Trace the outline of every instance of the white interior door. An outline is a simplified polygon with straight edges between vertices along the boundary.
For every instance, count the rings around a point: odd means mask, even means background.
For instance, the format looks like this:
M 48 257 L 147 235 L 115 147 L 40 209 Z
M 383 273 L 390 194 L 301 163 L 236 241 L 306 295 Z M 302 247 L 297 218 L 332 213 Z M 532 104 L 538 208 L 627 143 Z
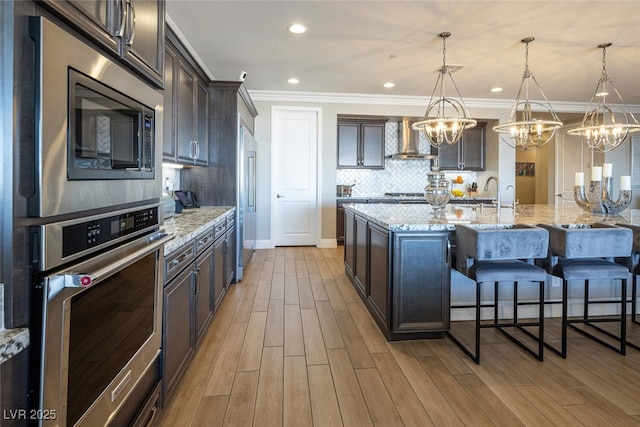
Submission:
M 275 246 L 300 246 L 317 244 L 317 159 L 319 110 L 301 109 L 274 109 L 272 116 L 272 133 L 273 155 L 272 159 L 273 193 L 273 225 Z
M 601 153 L 595 153 L 583 143 L 581 137 L 568 135 L 567 132 L 568 128 L 567 126 L 559 130 L 555 140 L 557 157 L 556 168 L 556 191 L 557 199 L 556 203 L 560 206 L 567 204 L 575 204 L 574 199 L 574 194 L 575 172 L 584 172 L 585 176 L 584 180 L 587 187 L 591 177 L 591 167 L 594 163 L 601 164 L 605 156 Z

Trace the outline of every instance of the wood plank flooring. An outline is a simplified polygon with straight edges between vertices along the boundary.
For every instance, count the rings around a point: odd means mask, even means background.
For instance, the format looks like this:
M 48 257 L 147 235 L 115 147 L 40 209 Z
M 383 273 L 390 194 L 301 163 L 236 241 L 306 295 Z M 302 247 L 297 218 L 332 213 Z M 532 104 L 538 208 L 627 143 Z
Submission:
M 230 288 L 173 399 L 163 411 L 163 426 L 442 426 L 635 426 L 640 425 L 640 351 L 629 348 L 624 357 L 573 331 L 569 332 L 568 359 L 564 360 L 547 350 L 543 364 L 537 361 L 496 331 L 483 329 L 481 366 L 476 365 L 448 339 L 387 343 L 344 273 L 342 247 L 330 250 L 306 247 L 257 250 L 242 282 Z M 629 338 L 640 343 L 639 325 L 633 327 Z M 456 322 L 456 327 L 469 327 Z

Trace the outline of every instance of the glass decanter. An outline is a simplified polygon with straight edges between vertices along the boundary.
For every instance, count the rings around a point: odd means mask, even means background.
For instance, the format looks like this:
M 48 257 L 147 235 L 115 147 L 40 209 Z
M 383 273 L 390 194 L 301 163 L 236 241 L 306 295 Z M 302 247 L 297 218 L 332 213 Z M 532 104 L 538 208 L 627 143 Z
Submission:
M 433 164 L 430 171 L 427 175 L 428 183 L 424 190 L 424 195 L 426 200 L 433 208 L 434 212 L 443 211 L 450 198 L 450 193 L 449 182 L 445 177 L 444 173 L 439 170 L 439 167 L 436 159 Z

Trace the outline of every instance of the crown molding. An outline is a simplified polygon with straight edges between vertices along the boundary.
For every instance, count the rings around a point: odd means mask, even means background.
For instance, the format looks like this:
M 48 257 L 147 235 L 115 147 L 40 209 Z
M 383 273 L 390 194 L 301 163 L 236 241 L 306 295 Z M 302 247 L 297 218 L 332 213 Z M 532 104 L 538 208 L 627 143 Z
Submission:
M 370 94 L 344 93 L 316 92 L 281 91 L 262 90 L 249 90 L 251 97 L 254 101 L 283 102 L 295 102 L 349 104 L 411 106 L 426 107 L 429 97 L 419 96 L 380 95 Z M 512 107 L 514 101 L 510 99 L 465 98 L 464 102 L 467 108 L 480 108 L 504 110 Z M 584 113 L 590 105 L 585 102 L 561 102 L 557 101 L 550 104 L 556 112 L 573 113 Z M 640 113 L 640 105 L 626 105 L 634 113 Z

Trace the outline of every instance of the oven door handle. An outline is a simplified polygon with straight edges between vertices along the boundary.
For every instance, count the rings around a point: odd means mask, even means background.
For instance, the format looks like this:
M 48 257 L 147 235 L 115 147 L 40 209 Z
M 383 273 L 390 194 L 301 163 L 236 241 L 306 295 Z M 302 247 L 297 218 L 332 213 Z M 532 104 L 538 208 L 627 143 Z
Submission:
M 126 256 L 121 259 L 91 273 L 66 274 L 49 276 L 49 298 L 59 292 L 64 288 L 86 288 L 98 283 L 108 277 L 132 264 L 147 255 L 153 252 L 170 240 L 174 238 L 173 234 L 160 233 L 150 237 L 149 245 L 141 249 Z

